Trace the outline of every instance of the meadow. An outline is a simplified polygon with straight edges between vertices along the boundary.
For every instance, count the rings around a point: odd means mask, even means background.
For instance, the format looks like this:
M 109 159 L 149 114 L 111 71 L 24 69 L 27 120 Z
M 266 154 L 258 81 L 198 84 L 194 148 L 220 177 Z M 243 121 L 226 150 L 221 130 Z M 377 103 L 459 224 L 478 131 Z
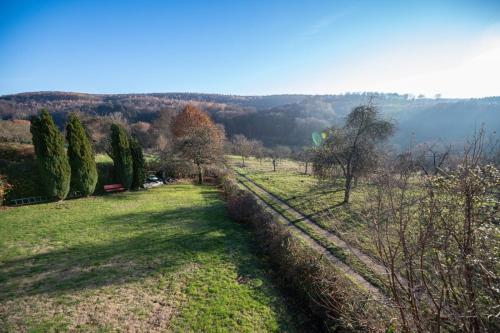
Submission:
M 145 191 L 124 193 L 30 206 L 3 209 L 0 214 L 0 332 L 49 332 L 70 331 L 93 332 L 129 331 L 216 332 L 303 331 L 301 327 L 303 317 L 287 305 L 286 297 L 274 286 L 267 262 L 258 256 L 249 229 L 228 219 L 218 192 L 214 187 L 179 183 Z
M 238 156 L 228 156 L 231 165 L 237 172 L 245 176 L 314 221 L 323 228 L 335 234 L 347 242 L 357 247 L 373 257 L 377 257 L 373 240 L 370 235 L 369 224 L 357 213 L 365 207 L 365 199 L 369 192 L 369 184 L 361 181 L 352 189 L 350 205 L 342 204 L 344 194 L 343 189 L 343 180 L 322 180 L 304 172 L 304 165 L 292 160 L 283 160 L 279 162 L 276 171 L 273 171 L 272 163 L 268 160 L 260 161 L 254 158 L 245 159 L 245 167 Z

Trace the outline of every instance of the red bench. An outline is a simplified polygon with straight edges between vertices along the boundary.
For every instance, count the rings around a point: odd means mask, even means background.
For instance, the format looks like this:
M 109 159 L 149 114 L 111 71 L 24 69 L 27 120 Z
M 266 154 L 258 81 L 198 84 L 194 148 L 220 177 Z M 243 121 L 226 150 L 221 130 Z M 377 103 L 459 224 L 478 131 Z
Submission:
M 104 185 L 104 191 L 108 193 L 122 191 L 126 190 L 125 189 L 122 184 L 111 184 L 107 185 Z

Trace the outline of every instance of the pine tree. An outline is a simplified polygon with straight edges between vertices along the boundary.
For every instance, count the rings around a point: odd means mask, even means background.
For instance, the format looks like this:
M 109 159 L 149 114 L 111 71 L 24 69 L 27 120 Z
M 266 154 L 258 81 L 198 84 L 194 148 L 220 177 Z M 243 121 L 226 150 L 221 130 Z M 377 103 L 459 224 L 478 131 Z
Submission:
M 30 130 L 32 134 L 38 166 L 40 171 L 40 177 L 44 188 L 45 194 L 58 200 L 64 200 L 69 192 L 70 180 L 70 167 L 64 147 L 64 139 L 54 123 L 48 111 L 44 109 L 39 116 L 32 117 Z
M 89 140 L 80 121 L 76 115 L 70 114 L 66 130 L 66 137 L 68 144 L 68 156 L 71 169 L 71 190 L 80 192 L 84 196 L 88 196 L 94 193 L 98 177 L 95 160 Z
M 115 124 L 111 124 L 111 156 L 113 160 L 115 173 L 117 180 L 122 184 L 125 189 L 130 189 L 132 183 L 133 173 L 133 165 L 131 153 L 129 143 L 126 133 L 122 126 Z
M 145 177 L 144 167 L 145 163 L 142 148 L 137 139 L 133 138 L 130 141 L 130 149 L 132 157 L 133 163 L 133 174 L 132 189 L 138 190 L 144 181 Z

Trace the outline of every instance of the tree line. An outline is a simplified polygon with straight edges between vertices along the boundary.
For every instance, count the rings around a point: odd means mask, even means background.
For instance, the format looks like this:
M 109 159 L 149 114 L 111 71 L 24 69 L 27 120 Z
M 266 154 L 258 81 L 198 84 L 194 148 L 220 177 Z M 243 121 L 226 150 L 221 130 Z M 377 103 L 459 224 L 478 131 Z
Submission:
M 99 95 L 46 92 L 40 93 L 20 94 L 0 97 L 0 118 L 7 122 L 0 121 L 0 128 L 12 128 L 14 133 L 5 135 L 6 139 L 13 140 L 24 139 L 16 133 L 26 128 L 10 121 L 26 119 L 43 107 L 49 108 L 57 125 L 62 128 L 69 112 L 79 111 L 81 122 L 94 124 L 87 127 L 90 131 L 96 131 L 95 138 L 99 137 L 99 132 L 109 133 L 109 118 L 121 117 L 135 133 L 144 149 L 155 149 L 163 143 L 160 137 L 168 128 L 164 126 L 158 126 L 158 120 L 164 111 L 176 113 L 189 103 L 208 113 L 215 123 L 222 124 L 228 137 L 241 134 L 252 140 L 262 141 L 265 146 L 285 145 L 295 148 L 311 144 L 311 132 L 320 131 L 334 124 L 341 126 L 343 121 L 352 108 L 365 102 L 371 97 L 384 115 L 389 115 L 398 121 L 398 130 L 390 139 L 393 144 L 399 144 L 402 150 L 412 138 L 418 142 L 429 142 L 441 138 L 449 142 L 456 142 L 462 140 L 474 124 L 485 123 L 491 131 L 500 129 L 498 113 L 500 109 L 500 98 L 468 99 L 416 98 L 407 95 L 372 93 L 315 96 L 299 95 L 265 96 L 232 96 L 201 94 L 145 94 Z M 94 149 L 99 152 L 102 147 L 92 138 Z
M 56 126 L 51 116 L 47 110 L 42 110 L 40 114 L 31 118 L 30 130 L 35 151 L 37 167 L 44 192 L 43 194 L 56 200 L 64 200 L 68 195 L 70 190 L 81 196 L 88 196 L 94 193 L 98 178 L 94 152 L 80 120 L 75 114 L 70 114 L 66 127 L 66 135 L 67 149 L 66 151 L 64 137 Z M 114 124 L 111 127 L 111 156 L 113 160 L 116 179 L 122 184 L 125 189 L 137 189 L 141 186 L 144 179 L 144 159 L 141 147 L 135 138 L 129 138 L 124 129 L 120 125 Z

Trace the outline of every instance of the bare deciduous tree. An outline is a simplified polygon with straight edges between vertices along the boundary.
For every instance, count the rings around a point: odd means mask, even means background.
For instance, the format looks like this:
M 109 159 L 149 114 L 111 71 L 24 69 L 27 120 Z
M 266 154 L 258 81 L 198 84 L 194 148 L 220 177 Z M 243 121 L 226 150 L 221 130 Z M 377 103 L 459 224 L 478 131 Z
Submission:
M 451 145 L 443 145 L 434 144 L 430 145 L 422 145 L 419 149 L 415 163 L 426 175 L 436 175 L 440 172 L 445 168 L 449 166 L 452 149 Z
M 344 192 L 344 203 L 348 203 L 353 180 L 361 176 L 374 169 L 377 161 L 378 151 L 378 145 L 387 139 L 393 133 L 394 127 L 391 122 L 381 119 L 377 110 L 372 104 L 355 107 L 347 117 L 345 125 L 342 128 L 332 127 L 325 131 L 327 137 L 316 151 L 313 160 L 315 173 L 322 177 L 329 177 L 339 166 L 345 179 Z
M 273 167 L 273 171 L 276 171 L 276 168 L 278 164 L 281 160 L 286 158 L 290 156 L 291 154 L 291 150 L 289 147 L 285 146 L 277 146 L 275 147 L 267 150 L 267 155 L 271 158 Z
M 389 271 L 389 288 L 400 312 L 400 319 L 404 332 L 437 332 L 446 331 L 479 332 L 496 331 L 500 328 L 499 311 L 499 267 L 500 231 L 498 220 L 500 173 L 494 166 L 482 163 L 484 135 L 480 131 L 465 148 L 456 168 L 433 175 L 421 175 L 415 171 L 411 154 L 407 155 L 406 163 L 389 163 L 376 175 L 374 191 L 369 195 L 370 205 L 367 211 L 369 219 L 373 224 L 373 234 L 379 257 Z
M 205 165 L 223 163 L 223 135 L 219 128 L 203 126 L 201 127 L 190 129 L 185 135 L 178 139 L 177 148 L 181 155 L 182 156 L 196 165 L 197 169 L 199 185 L 203 183 L 203 169 Z
M 255 158 L 258 159 L 260 164 L 262 164 L 262 161 L 265 156 L 265 149 L 261 141 L 256 140 L 252 140 L 251 142 L 252 146 L 252 153 Z
M 294 158 L 301 164 L 304 166 L 304 174 L 308 174 L 308 168 L 311 161 L 313 159 L 314 153 L 313 149 L 309 147 L 303 147 L 303 148 L 293 153 Z
M 251 141 L 247 139 L 244 135 L 239 134 L 234 136 L 232 141 L 233 153 L 240 155 L 242 159 L 242 164 L 244 168 L 245 165 L 245 159 L 249 157 L 252 153 L 253 145 Z

